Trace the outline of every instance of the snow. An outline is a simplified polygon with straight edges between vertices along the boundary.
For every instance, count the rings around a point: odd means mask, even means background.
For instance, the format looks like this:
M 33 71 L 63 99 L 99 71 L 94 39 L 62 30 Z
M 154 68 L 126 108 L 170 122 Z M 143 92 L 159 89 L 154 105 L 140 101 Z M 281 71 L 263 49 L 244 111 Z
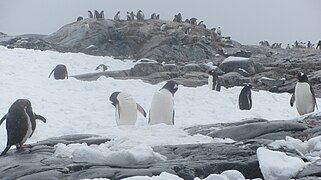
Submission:
M 245 180 L 244 176 L 238 171 L 236 170 L 227 170 L 229 171 L 225 171 L 220 174 L 212 174 L 202 180 Z M 146 176 L 139 176 L 131 177 L 123 179 L 124 180 L 183 180 L 183 179 L 177 176 L 166 172 L 162 172 L 159 176 L 154 176 L 150 177 Z M 200 178 L 196 178 L 193 180 L 201 180 Z
M 304 157 L 310 161 L 313 162 L 317 160 L 321 159 L 321 136 L 316 136 L 318 137 L 315 137 L 303 142 L 301 140 L 290 137 L 286 137 L 286 139 L 284 140 L 277 140 L 269 144 L 270 147 L 274 149 L 278 149 L 283 148 L 294 151 L 303 157 Z
M 260 168 L 263 175 L 264 179 L 275 180 L 276 180 L 285 179 L 283 180 L 289 179 L 293 177 L 308 164 L 300 158 L 288 156 L 285 153 L 276 151 L 272 151 L 262 147 L 261 147 L 257 149 L 257 155 L 259 163 Z
M 93 145 L 89 146 L 85 143 L 81 144 L 71 144 L 67 145 L 59 143 L 55 147 L 55 151 L 54 156 L 59 157 L 64 157 L 71 158 L 75 162 L 83 162 L 103 164 L 107 165 L 116 166 L 130 166 L 148 164 L 155 163 L 161 161 L 165 161 L 166 157 L 161 155 L 158 153 L 154 152 L 152 148 L 146 145 L 141 144 L 137 146 L 130 149 L 118 150 L 111 150 L 109 144 L 110 143 L 105 143 L 98 145 Z
M 228 62 L 235 62 L 244 61 L 248 61 L 249 59 L 250 58 L 238 57 L 231 56 L 227 57 L 227 58 L 223 60 L 222 64 Z
M 252 91 L 253 108 L 249 111 L 241 111 L 238 107 L 238 97 L 242 87 L 237 87 L 228 89 L 222 88 L 221 92 L 209 91 L 206 85 L 194 88 L 180 86 L 174 98 L 175 104 L 175 126 L 160 124 L 147 126 L 147 118 L 139 115 L 135 126 L 117 126 L 114 117 L 115 109 L 108 100 L 110 94 L 116 91 L 125 91 L 130 93 L 136 101 L 147 111 L 149 110 L 153 94 L 161 88 L 165 82 L 155 85 L 147 84 L 140 80 L 117 80 L 110 78 L 102 77 L 95 81 L 90 82 L 77 80 L 71 77 L 65 80 L 48 79 L 49 72 L 58 64 L 66 64 L 70 76 L 80 74 L 95 72 L 95 68 L 100 64 L 105 64 L 109 66 L 109 70 L 119 70 L 128 69 L 134 66 L 135 62 L 128 60 L 123 61 L 114 59 L 110 57 L 100 57 L 87 55 L 79 53 L 61 53 L 49 51 L 43 51 L 20 49 L 8 49 L 0 46 L 0 77 L 1 83 L 0 94 L 0 110 L 1 116 L 5 114 L 14 101 L 21 98 L 28 98 L 31 102 L 35 113 L 42 115 L 47 119 L 47 123 L 37 122 L 37 127 L 32 137 L 28 139 L 26 143 L 31 143 L 53 137 L 71 134 L 97 134 L 114 140 L 97 147 L 88 146 L 84 144 L 65 145 L 58 145 L 56 155 L 70 157 L 78 161 L 91 161 L 82 155 L 84 151 L 90 153 L 92 158 L 102 155 L 112 159 L 121 155 L 129 157 L 115 163 L 142 163 L 146 163 L 161 159 L 156 156 L 150 147 L 161 145 L 220 142 L 227 143 L 235 142 L 230 139 L 213 138 L 199 134 L 191 136 L 183 129 L 195 125 L 199 125 L 239 121 L 243 119 L 254 118 L 262 118 L 270 120 L 291 119 L 298 119 L 302 118 L 289 104 L 290 94 L 286 93 L 276 94 L 265 91 Z M 6 138 L 5 123 L 0 128 L 0 149 L 5 148 Z M 320 149 L 321 145 L 312 139 L 310 144 L 315 149 Z M 142 148 L 149 155 L 145 157 L 134 148 Z M 316 100 L 321 104 L 320 98 Z

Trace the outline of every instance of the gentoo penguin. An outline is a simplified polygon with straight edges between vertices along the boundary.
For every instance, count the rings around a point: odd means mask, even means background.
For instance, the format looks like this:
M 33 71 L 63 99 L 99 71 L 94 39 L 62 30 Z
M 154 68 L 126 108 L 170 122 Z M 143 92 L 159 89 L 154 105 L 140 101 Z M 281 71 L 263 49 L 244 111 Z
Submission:
M 174 95 L 177 90 L 178 90 L 178 86 L 177 82 L 173 81 L 168 81 L 159 91 L 155 93 L 152 100 L 151 107 L 149 113 L 149 120 L 148 122 L 150 125 L 162 123 L 169 125 L 174 125 L 174 117 L 175 113 L 174 108 Z
M 189 19 L 185 19 L 185 23 L 190 23 L 190 20 Z
M 135 16 L 136 16 L 133 11 L 130 13 L 131 19 L 131 20 L 135 20 Z
M 165 30 L 167 26 L 166 27 L 166 23 L 162 23 L 162 25 L 160 27 L 160 31 L 164 31 Z
M 293 105 L 295 101 L 296 107 L 296 108 L 299 114 L 302 115 L 313 112 L 315 107 L 317 106 L 316 100 L 313 88 L 312 87 L 309 83 L 307 75 L 305 73 L 299 72 L 301 73 L 298 73 L 296 77 L 297 77 L 298 81 L 295 87 L 294 93 L 291 98 L 290 102 L 291 108 Z
M 83 18 L 84 17 L 80 16 L 77 18 L 77 22 L 83 20 Z
M 127 10 L 127 15 L 126 16 L 128 21 L 131 21 L 131 15 Z
M 157 14 L 156 17 L 157 20 L 161 19 L 160 18 L 160 14 Z
M 185 31 L 185 35 L 189 35 L 192 29 L 190 28 L 192 27 L 188 27 Z
M 317 44 L 316 49 L 321 49 L 321 40 L 319 40 Z
M 220 27 L 218 27 L 216 33 L 220 36 L 222 36 L 222 32 Z
M 195 25 L 197 25 L 197 18 L 191 18 L 190 20 L 190 24 Z
M 120 21 L 120 11 L 118 11 L 114 17 L 115 22 L 116 21 Z
M 93 18 L 93 16 L 92 12 L 88 10 L 88 16 L 89 18 Z
M 140 10 L 138 11 L 136 16 L 138 21 L 143 21 L 145 17 L 143 12 Z
M 151 19 L 156 19 L 156 13 L 152 13 L 151 16 L 150 20 Z
M 95 70 L 98 70 L 102 72 L 106 71 L 108 68 L 106 65 L 102 64 L 101 64 L 95 68 L 97 69 Z
M 98 19 L 100 16 L 99 12 L 96 10 L 94 12 L 94 18 Z
M 58 64 L 51 72 L 49 75 L 49 79 L 51 75 L 54 71 L 54 77 L 57 81 L 59 79 L 63 79 L 67 78 L 68 80 L 68 72 L 66 66 L 62 64 Z
M 202 22 L 204 21 L 200 21 L 198 24 L 198 26 L 202 27 L 202 28 L 206 29 L 206 25 Z
M 116 92 L 112 93 L 109 99 L 111 101 L 112 105 L 114 105 L 116 109 L 115 112 L 115 117 L 117 125 L 135 125 L 137 118 L 137 110 L 145 117 L 146 117 L 146 113 L 144 109 L 137 103 L 135 101 L 130 94 L 129 94 L 125 92 Z
M 242 90 L 241 91 L 239 97 L 239 109 L 242 110 L 250 110 L 252 107 L 251 90 L 252 86 L 251 84 L 246 84 Z
M 99 15 L 100 18 L 103 19 L 104 19 L 104 11 L 101 11 Z
M 212 90 L 220 91 L 221 89 L 221 84 L 219 80 L 217 72 L 213 69 L 214 70 L 211 70 L 207 73 L 209 73 L 208 82 L 209 89 Z
M 7 138 L 7 143 L 6 147 L 0 156 L 1 156 L 5 155 L 12 145 L 16 145 L 17 149 L 19 150 L 23 148 L 24 147 L 23 145 L 29 137 L 31 137 L 36 127 L 36 119 L 38 119 L 44 122 L 46 122 L 46 120 L 43 116 L 35 114 L 32 109 L 30 100 L 25 99 L 18 99 L 13 103 L 9 109 L 7 114 L 0 120 L 0 125 L 2 124 L 4 120 L 6 120 Z

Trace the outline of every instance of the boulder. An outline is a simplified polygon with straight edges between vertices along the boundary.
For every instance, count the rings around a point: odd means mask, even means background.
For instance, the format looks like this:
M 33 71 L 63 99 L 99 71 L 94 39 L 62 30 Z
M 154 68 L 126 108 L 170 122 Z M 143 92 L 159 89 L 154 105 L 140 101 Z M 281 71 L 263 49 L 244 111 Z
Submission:
M 244 70 L 250 74 L 250 75 L 255 74 L 255 66 L 253 61 L 248 58 L 238 57 L 228 57 L 219 65 L 220 69 L 222 69 L 224 72 L 229 73 L 227 72 L 232 72 L 236 69 L 240 68 Z
M 135 65 L 131 70 L 131 75 L 134 76 L 146 76 L 156 72 L 160 72 L 164 71 L 164 67 L 163 66 L 161 63 L 156 63 L 152 62 L 150 63 L 139 63 L 135 64 Z

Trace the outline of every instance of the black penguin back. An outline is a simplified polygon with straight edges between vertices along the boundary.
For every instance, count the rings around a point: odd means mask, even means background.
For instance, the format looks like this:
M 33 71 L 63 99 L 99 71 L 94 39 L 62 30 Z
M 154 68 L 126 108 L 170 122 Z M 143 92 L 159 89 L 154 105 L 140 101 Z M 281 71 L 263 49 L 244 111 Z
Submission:
M 250 84 L 246 84 L 241 91 L 239 97 L 239 109 L 242 110 L 250 110 L 252 107 L 251 90 L 252 86 Z

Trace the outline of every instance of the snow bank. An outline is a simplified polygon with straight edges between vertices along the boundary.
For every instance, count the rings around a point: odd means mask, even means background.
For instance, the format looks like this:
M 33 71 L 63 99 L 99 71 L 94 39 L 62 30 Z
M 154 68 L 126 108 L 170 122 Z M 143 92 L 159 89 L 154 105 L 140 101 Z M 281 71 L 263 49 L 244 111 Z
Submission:
M 227 57 L 226 59 L 224 59 L 222 63 L 231 62 L 247 61 L 249 60 L 249 58 L 239 57 L 238 57 L 231 56 Z
M 59 143 L 55 147 L 54 156 L 59 157 L 65 157 L 72 158 L 74 162 L 81 162 L 98 163 L 116 166 L 122 166 L 141 165 L 155 163 L 161 161 L 165 161 L 166 157 L 163 156 L 158 153 L 154 152 L 152 148 L 146 145 L 140 145 L 130 149 L 126 150 L 113 151 L 106 147 L 106 144 L 102 144 L 98 146 L 87 146 L 87 144 L 71 144 L 67 145 Z
M 262 147 L 261 147 L 257 149 L 257 155 L 259 163 L 260 168 L 263 175 L 264 179 L 272 180 L 289 179 L 293 177 L 302 169 L 306 166 L 306 164 L 302 159 L 295 157 L 287 156 L 285 153 L 276 151 L 272 151 Z
M 222 88 L 221 92 L 209 91 L 207 86 L 193 88 L 180 86 L 175 96 L 175 126 L 159 125 L 147 126 L 148 119 L 138 114 L 137 125 L 118 127 L 115 121 L 115 109 L 108 100 L 110 94 L 116 91 L 125 91 L 130 92 L 134 99 L 147 111 L 149 110 L 153 94 L 161 88 L 166 82 L 154 85 L 148 84 L 140 80 L 118 80 L 102 77 L 92 82 L 80 81 L 73 78 L 58 81 L 53 79 L 48 79 L 49 72 L 58 64 L 66 64 L 70 75 L 94 72 L 96 67 L 100 64 L 108 65 L 110 70 L 128 69 L 134 66 L 135 62 L 116 60 L 110 57 L 103 57 L 91 56 L 79 53 L 61 53 L 49 51 L 40 51 L 21 49 L 8 49 L 0 46 L 0 78 L 1 82 L 0 95 L 0 112 L 2 117 L 15 100 L 21 98 L 26 98 L 31 101 L 34 111 L 47 119 L 47 124 L 38 122 L 36 130 L 32 137 L 28 139 L 26 143 L 31 143 L 51 137 L 80 133 L 95 134 L 115 139 L 112 149 L 117 150 L 134 147 L 140 144 L 145 144 L 149 146 L 177 144 L 206 143 L 223 141 L 224 142 L 231 142 L 231 140 L 214 139 L 210 137 L 199 135 L 191 136 L 182 129 L 188 126 L 238 121 L 248 118 L 262 118 L 271 120 L 280 119 L 292 119 L 298 116 L 296 109 L 289 106 L 290 93 L 275 94 L 265 91 L 252 91 L 253 107 L 250 111 L 241 111 L 238 107 L 238 95 L 243 87 L 237 87 L 228 89 Z M 0 149 L 4 149 L 6 142 L 6 132 L 4 124 L 0 128 Z
M 285 148 L 291 150 L 293 150 L 310 161 L 315 161 L 321 159 L 321 136 L 319 136 L 312 138 L 307 141 L 302 142 L 301 140 L 290 137 L 287 136 L 285 140 L 277 140 L 269 144 L 270 147 L 274 149 Z

